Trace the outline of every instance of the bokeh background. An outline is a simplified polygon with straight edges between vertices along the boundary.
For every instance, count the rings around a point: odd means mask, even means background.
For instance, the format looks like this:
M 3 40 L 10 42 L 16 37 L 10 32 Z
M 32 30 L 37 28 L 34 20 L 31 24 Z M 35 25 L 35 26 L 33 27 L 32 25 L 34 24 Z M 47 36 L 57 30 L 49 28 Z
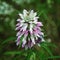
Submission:
M 16 33 L 15 29 L 16 25 L 15 27 L 16 23 L 16 21 L 19 16 L 17 15 L 20 13 L 22 13 L 23 9 L 32 10 L 36 11 L 39 17 L 40 17 L 39 20 L 40 22 L 41 20 L 44 26 L 42 27 L 45 37 L 44 35 L 44 39 L 48 42 L 54 43 L 54 44 L 58 47 L 54 49 L 53 52 L 54 55 L 60 55 L 60 0 L 0 0 L 0 60 L 13 60 L 15 56 L 16 55 L 9 55 L 11 56 L 7 55 L 9 56 L 2 55 L 7 51 L 12 51 L 16 50 L 17 52 L 18 49 L 15 42 L 16 38 Z M 20 60 L 21 59 L 16 59 L 16 60 Z M 19 58 L 19 56 L 17 57 Z M 21 60 L 23 60 L 22 58 Z

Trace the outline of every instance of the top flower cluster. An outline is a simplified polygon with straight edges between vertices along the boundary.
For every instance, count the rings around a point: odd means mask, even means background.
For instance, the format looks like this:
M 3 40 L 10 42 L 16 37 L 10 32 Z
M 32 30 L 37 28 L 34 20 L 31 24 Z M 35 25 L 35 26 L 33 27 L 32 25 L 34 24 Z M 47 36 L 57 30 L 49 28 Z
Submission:
M 20 17 L 21 18 L 17 19 L 18 24 L 17 22 L 16 27 L 17 32 L 18 30 L 16 37 L 17 35 L 17 40 L 16 41 L 17 43 L 15 44 L 20 45 L 21 43 L 22 47 L 29 48 L 30 48 L 36 44 L 38 44 L 43 41 L 43 32 L 41 32 L 41 26 L 43 26 L 42 22 L 38 22 L 38 18 L 40 17 L 35 16 L 38 14 L 32 10 L 30 11 L 28 11 L 24 9 L 23 12 L 23 14 L 20 13 L 19 15 Z M 22 39 L 22 37 L 23 37 L 23 38 Z

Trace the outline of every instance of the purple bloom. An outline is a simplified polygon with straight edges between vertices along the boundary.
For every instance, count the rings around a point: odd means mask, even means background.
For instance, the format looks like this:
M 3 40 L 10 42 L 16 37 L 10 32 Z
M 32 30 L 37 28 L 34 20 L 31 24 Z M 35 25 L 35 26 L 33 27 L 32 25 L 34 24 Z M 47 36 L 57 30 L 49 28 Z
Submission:
M 17 36 L 16 44 L 19 45 L 20 45 L 22 41 L 22 45 L 21 46 L 23 47 L 30 48 L 34 46 L 35 44 L 39 44 L 41 42 L 45 40 L 42 38 L 43 34 L 43 32 L 41 32 L 41 26 L 43 26 L 42 22 L 38 22 L 38 18 L 40 17 L 35 16 L 38 14 L 32 10 L 28 12 L 27 10 L 23 10 L 23 14 L 19 14 L 20 18 L 21 19 L 17 19 L 18 24 L 17 22 L 16 27 L 16 29 L 14 29 L 18 31 L 16 36 Z M 22 37 L 23 37 L 23 38 L 22 39 Z M 20 43 L 20 41 L 21 41 L 21 42 Z

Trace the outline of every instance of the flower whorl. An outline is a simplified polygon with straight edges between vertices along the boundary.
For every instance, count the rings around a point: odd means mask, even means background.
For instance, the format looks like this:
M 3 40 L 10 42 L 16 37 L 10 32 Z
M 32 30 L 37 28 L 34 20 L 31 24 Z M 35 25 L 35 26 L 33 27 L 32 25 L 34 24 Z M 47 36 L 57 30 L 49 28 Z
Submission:
M 32 10 L 31 11 L 23 10 L 23 14 L 19 14 L 20 18 L 18 19 L 17 20 L 18 23 L 16 25 L 16 29 L 18 32 L 16 36 L 17 36 L 17 40 L 16 41 L 17 43 L 15 44 L 20 45 L 21 43 L 22 47 L 24 47 L 31 48 L 33 45 L 38 44 L 43 41 L 42 35 L 43 37 L 43 32 L 41 32 L 41 28 L 39 27 L 43 26 L 42 22 L 38 22 L 38 18 L 40 17 L 35 16 L 38 14 Z M 22 37 L 23 37 L 23 38 L 22 39 Z

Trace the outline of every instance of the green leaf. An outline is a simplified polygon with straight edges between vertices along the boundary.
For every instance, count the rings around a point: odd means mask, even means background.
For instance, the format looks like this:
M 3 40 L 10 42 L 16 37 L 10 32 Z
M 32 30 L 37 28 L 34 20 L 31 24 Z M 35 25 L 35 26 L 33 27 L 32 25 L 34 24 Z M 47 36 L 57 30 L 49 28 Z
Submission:
M 3 53 L 6 55 L 13 55 L 18 54 L 22 54 L 22 51 L 10 51 Z
M 41 43 L 44 44 L 49 47 L 52 47 L 57 48 L 58 46 L 53 43 L 45 42 Z
M 53 56 L 51 49 L 47 46 L 45 46 L 47 45 L 43 43 L 42 45 L 41 43 L 41 47 L 45 49 L 49 54 L 51 56 Z
M 55 59 L 60 58 L 60 56 L 50 56 L 52 57 L 47 57 L 47 59 Z
M 30 60 L 35 60 L 36 55 L 33 51 L 30 57 Z
M 9 37 L 9 38 L 5 40 L 0 44 L 4 44 L 10 42 L 8 41 L 13 41 L 17 38 L 13 37 Z

